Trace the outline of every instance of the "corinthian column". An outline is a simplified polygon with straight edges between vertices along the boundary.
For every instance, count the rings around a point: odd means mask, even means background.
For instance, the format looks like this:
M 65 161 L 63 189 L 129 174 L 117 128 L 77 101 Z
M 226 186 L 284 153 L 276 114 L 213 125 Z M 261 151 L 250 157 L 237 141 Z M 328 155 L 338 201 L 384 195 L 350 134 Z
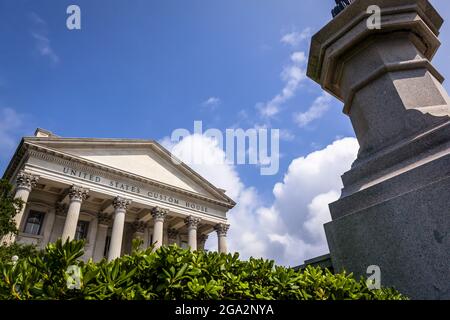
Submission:
M 78 186 L 73 185 L 70 190 L 69 195 L 70 201 L 66 219 L 62 235 L 62 240 L 63 242 L 67 240 L 73 240 L 75 236 L 77 224 L 78 222 L 81 206 L 82 201 L 85 200 L 88 194 L 89 190 L 85 188 Z
M 144 221 L 135 220 L 132 225 L 133 231 L 133 239 L 138 239 L 142 241 L 142 245 L 141 243 L 140 248 L 141 249 L 145 248 L 144 238 L 144 234 L 147 227 L 147 225 Z
M 108 229 L 109 226 L 111 221 L 111 217 L 104 213 L 100 213 L 97 215 L 98 223 L 96 239 L 93 258 L 95 262 L 97 262 L 104 258 L 104 254 L 105 248 Z
M 25 207 L 32 189 L 37 183 L 40 177 L 21 171 L 17 176 L 17 186 L 16 188 L 15 199 L 18 199 L 22 200 L 23 204 L 20 211 L 16 214 L 15 219 L 17 228 L 20 228 L 21 221 L 25 210 Z
M 218 249 L 219 253 L 227 253 L 227 244 L 226 239 L 227 233 L 229 229 L 229 225 L 227 224 L 217 224 L 215 227 L 216 233 L 217 231 L 218 241 Z
M 113 205 L 115 209 L 114 220 L 112 229 L 110 246 L 108 256 L 108 261 L 110 261 L 120 257 L 125 219 L 126 210 L 131 203 L 131 200 L 122 198 L 120 197 L 116 197 L 113 202 Z
M 17 184 L 16 188 L 15 199 L 20 199 L 24 203 L 14 218 L 17 229 L 20 229 L 21 224 L 23 216 L 29 196 L 33 187 L 35 186 L 39 179 L 39 177 L 28 173 L 23 171 L 20 171 L 17 176 L 16 180 Z M 12 234 L 7 241 L 12 242 L 15 240 L 15 236 L 16 235 Z
M 178 240 L 179 233 L 178 230 L 174 229 L 168 229 L 168 240 L 169 244 L 175 244 L 179 245 Z
M 197 250 L 197 229 L 201 219 L 193 216 L 188 216 L 185 220 L 185 224 L 187 225 L 188 231 L 188 247 L 189 245 L 191 251 L 193 251 Z
M 168 213 L 168 211 L 169 210 L 158 207 L 154 207 L 152 211 L 152 216 L 154 220 L 153 239 L 155 246 L 154 248 L 155 250 L 162 246 L 163 238 L 163 232 L 164 222 L 165 218 Z
M 207 234 L 204 234 L 200 235 L 198 240 L 199 244 L 198 245 L 198 249 L 203 250 L 205 250 L 205 245 L 208 238 L 208 235 Z

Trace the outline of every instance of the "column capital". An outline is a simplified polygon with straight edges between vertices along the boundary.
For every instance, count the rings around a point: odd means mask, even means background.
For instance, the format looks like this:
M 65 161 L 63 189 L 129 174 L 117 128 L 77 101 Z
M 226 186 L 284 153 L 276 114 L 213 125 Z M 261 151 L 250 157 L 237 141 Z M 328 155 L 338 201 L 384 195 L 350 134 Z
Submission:
M 151 212 L 152 216 L 155 221 L 164 221 L 167 214 L 168 214 L 169 211 L 170 210 L 159 207 L 154 207 Z
M 209 236 L 210 235 L 205 234 L 201 234 L 199 237 L 199 242 L 201 243 L 205 243 L 207 240 Z
M 168 238 L 174 240 L 176 240 L 179 233 L 178 230 L 171 228 L 169 229 L 168 230 Z
M 70 188 L 69 193 L 69 197 L 71 202 L 80 202 L 84 201 L 87 197 L 89 192 L 89 189 L 80 186 L 74 185 Z
M 201 220 L 200 218 L 193 216 L 187 216 L 184 221 L 188 228 L 193 228 L 197 229 L 198 226 Z
M 17 176 L 16 178 L 17 186 L 18 189 L 25 189 L 29 191 L 36 185 L 39 179 L 39 176 L 35 175 L 33 175 L 24 171 L 20 171 Z
M 100 225 L 109 226 L 112 220 L 111 216 L 106 213 L 99 213 L 97 214 L 98 224 Z
M 133 231 L 139 233 L 144 233 L 146 228 L 148 227 L 147 223 L 143 222 L 144 221 L 135 220 L 132 225 Z
M 119 196 L 117 196 L 113 201 L 113 206 L 115 209 L 116 210 L 122 210 L 126 211 L 131 203 L 132 201 L 129 199 L 123 198 Z
M 57 216 L 66 217 L 67 215 L 67 205 L 63 203 L 59 202 L 55 204 L 55 213 Z
M 219 223 L 221 224 L 217 224 L 214 228 L 219 236 L 226 236 L 230 226 L 231 225 L 227 224 Z

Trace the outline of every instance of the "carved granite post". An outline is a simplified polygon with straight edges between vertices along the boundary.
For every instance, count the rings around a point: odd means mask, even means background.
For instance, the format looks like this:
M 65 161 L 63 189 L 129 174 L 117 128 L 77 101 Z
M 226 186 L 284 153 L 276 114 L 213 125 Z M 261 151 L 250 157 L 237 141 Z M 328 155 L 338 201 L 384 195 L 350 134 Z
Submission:
M 351 169 L 342 176 L 344 186 L 340 200 L 330 204 L 332 221 L 324 226 L 335 271 L 345 269 L 358 275 L 367 276 L 366 271 L 371 264 L 381 267 L 381 285 L 394 287 L 413 298 L 449 299 L 450 294 L 450 99 L 442 85 L 443 77 L 432 65 L 431 61 L 440 44 L 438 36 L 443 20 L 427 0 L 355 0 L 312 38 L 308 72 L 308 76 L 317 82 L 327 91 L 344 102 L 344 113 L 349 116 L 360 145 L 358 157 Z M 367 8 L 374 4 L 381 8 L 381 29 L 369 29 L 367 25 Z

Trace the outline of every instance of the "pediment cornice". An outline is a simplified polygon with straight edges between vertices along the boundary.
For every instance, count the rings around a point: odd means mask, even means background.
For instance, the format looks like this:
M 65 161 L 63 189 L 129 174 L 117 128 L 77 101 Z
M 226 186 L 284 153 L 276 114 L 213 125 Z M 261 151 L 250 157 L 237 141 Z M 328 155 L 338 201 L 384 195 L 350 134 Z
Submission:
M 158 188 L 162 190 L 166 190 L 177 194 L 186 196 L 232 209 L 235 205 L 235 202 L 226 196 L 222 196 L 221 199 L 215 199 L 174 186 L 116 168 L 91 160 L 86 159 L 72 154 L 31 141 L 24 140 L 16 152 L 13 160 L 5 173 L 5 178 L 10 178 L 17 167 L 21 163 L 23 158 L 34 157 L 40 158 L 44 160 L 57 163 L 65 166 L 69 166 L 75 169 L 84 170 L 96 175 L 102 175 L 112 179 L 122 178 L 137 183 Z M 211 190 L 211 186 L 201 183 L 201 185 L 207 189 Z M 148 146 L 152 142 L 137 141 Z M 216 194 L 218 192 L 214 190 Z

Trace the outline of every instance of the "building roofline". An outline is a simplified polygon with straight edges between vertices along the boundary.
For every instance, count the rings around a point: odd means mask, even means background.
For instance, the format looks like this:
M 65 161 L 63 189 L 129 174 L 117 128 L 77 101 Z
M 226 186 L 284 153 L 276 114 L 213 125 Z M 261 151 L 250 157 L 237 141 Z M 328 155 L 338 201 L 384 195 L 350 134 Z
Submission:
M 142 147 L 151 147 L 161 155 L 167 158 L 173 159 L 180 165 L 175 168 L 180 170 L 192 178 L 210 192 L 223 200 L 218 202 L 232 209 L 236 204 L 234 200 L 227 196 L 223 190 L 215 186 L 202 176 L 183 162 L 177 158 L 158 142 L 154 140 L 139 139 L 105 138 L 70 138 L 60 137 L 53 135 L 46 137 L 27 136 L 22 139 L 6 169 L 3 178 L 10 179 L 16 170 L 22 157 L 26 152 L 29 146 L 36 146 L 48 148 L 57 153 L 63 154 L 77 160 L 81 160 L 80 158 L 74 155 L 65 153 L 51 147 L 39 145 L 39 142 L 43 143 L 62 143 L 66 142 L 72 145 L 77 142 L 81 143 L 85 146 L 86 143 L 98 144 L 107 143 L 117 143 L 118 146 L 129 145 L 142 145 Z M 143 177 L 139 178 L 151 181 L 159 185 L 172 188 L 179 192 L 186 192 L 192 195 L 196 195 L 211 201 L 211 198 L 180 188 L 168 185 L 164 183 Z M 114 170 L 123 174 L 128 172 L 115 168 L 90 160 L 82 158 L 82 160 L 110 170 Z M 128 175 L 139 176 L 129 172 Z

